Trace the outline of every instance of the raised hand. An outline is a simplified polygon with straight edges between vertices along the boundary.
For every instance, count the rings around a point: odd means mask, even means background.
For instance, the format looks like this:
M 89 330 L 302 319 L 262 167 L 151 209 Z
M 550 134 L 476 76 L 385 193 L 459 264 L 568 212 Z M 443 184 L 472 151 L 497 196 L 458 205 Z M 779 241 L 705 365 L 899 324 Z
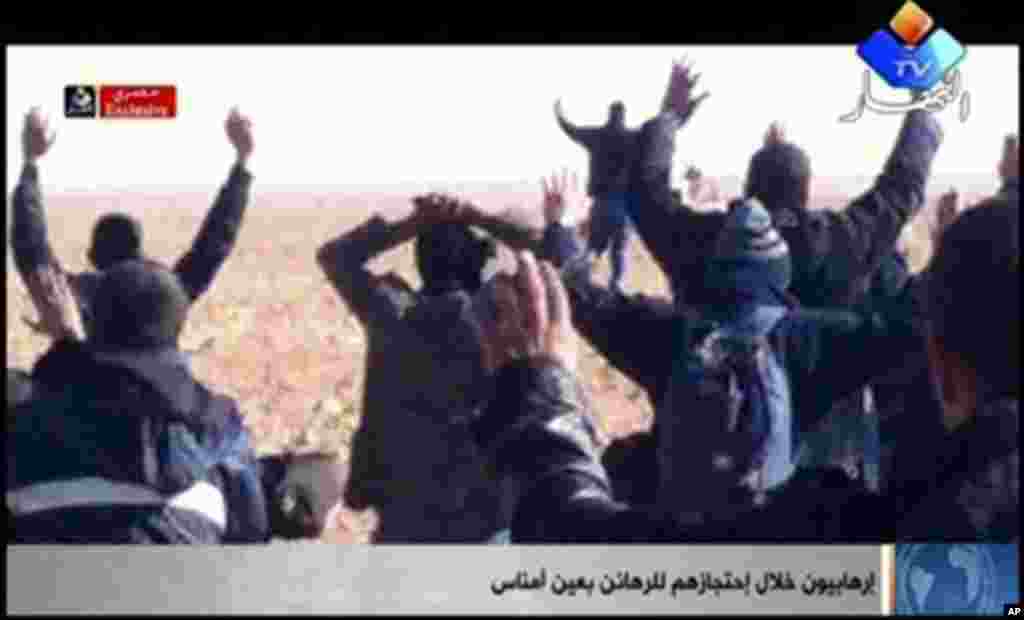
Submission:
M 478 317 L 485 366 L 493 372 L 513 360 L 522 357 L 545 357 L 556 361 L 571 370 L 575 370 L 578 356 L 578 340 L 572 327 L 568 295 L 554 267 L 548 263 L 539 264 L 531 253 L 523 252 L 518 255 L 518 271 L 514 276 L 500 274 L 494 278 L 487 292 L 492 298 L 493 313 L 486 317 Z
M 464 222 L 476 211 L 476 207 L 469 203 L 461 201 L 453 196 L 437 193 L 431 193 L 413 197 L 414 212 L 413 216 L 419 223 L 428 224 L 451 222 Z
M 56 135 L 49 127 L 49 123 L 38 107 L 34 107 L 26 114 L 22 137 L 23 155 L 26 161 L 33 162 L 47 153 L 55 141 Z
M 952 188 L 941 196 L 937 205 L 935 219 L 930 231 L 933 244 L 933 247 L 937 247 L 942 235 L 954 221 L 959 213 L 961 207 L 959 194 L 955 188 Z
M 241 114 L 236 106 L 230 112 L 225 124 L 226 132 L 229 140 L 237 152 L 239 160 L 243 162 L 247 161 L 253 150 L 254 146 L 252 127 L 252 122 L 248 117 Z
M 672 109 L 685 124 L 710 93 L 706 92 L 694 98 L 695 89 L 701 74 L 692 74 L 692 63 L 684 57 L 673 63 L 669 84 L 663 103 L 663 110 Z
M 769 127 L 765 135 L 764 142 L 766 146 L 773 144 L 780 144 L 786 142 L 786 131 L 784 125 L 778 121 L 774 121 Z
M 999 176 L 1004 182 L 1013 179 L 1019 178 L 1019 136 L 1016 134 L 1010 134 L 1004 139 L 1002 155 L 998 166 Z
M 575 172 L 570 176 L 567 169 L 563 169 L 561 176 L 554 172 L 550 177 L 541 179 L 543 199 L 542 207 L 545 223 L 550 224 L 558 222 L 562 222 L 567 212 L 572 206 L 581 204 L 586 200 L 580 190 L 578 176 Z

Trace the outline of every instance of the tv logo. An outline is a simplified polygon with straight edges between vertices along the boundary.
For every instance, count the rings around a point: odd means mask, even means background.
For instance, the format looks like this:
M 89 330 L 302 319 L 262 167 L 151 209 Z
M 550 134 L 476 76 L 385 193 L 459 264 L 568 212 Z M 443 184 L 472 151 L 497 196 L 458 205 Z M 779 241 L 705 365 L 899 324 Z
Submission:
M 1004 612 L 1005 610 L 1004 616 L 1013 616 L 1024 617 L 1024 612 L 1022 612 L 1022 607 L 1018 604 L 1016 605 L 1005 605 Z
M 892 33 L 883 29 L 877 31 L 857 47 L 857 54 L 870 66 L 863 73 L 862 92 L 853 111 L 840 117 L 841 122 L 855 122 L 860 119 L 865 109 L 881 114 L 904 114 L 916 108 L 938 113 L 959 99 L 959 115 L 961 122 L 966 122 L 970 112 L 970 96 L 962 88 L 962 82 L 958 65 L 965 55 L 965 48 L 943 29 L 933 29 L 934 23 L 931 17 L 913 2 L 907 2 L 890 22 Z M 871 85 L 871 70 L 892 87 L 911 91 L 911 102 L 885 101 L 874 96 Z
M 966 52 L 964 47 L 946 31 L 940 28 L 933 30 L 934 20 L 914 2 L 907 2 L 890 22 L 891 33 L 883 29 L 877 31 L 857 48 L 858 55 L 884 80 L 893 88 L 921 90 L 931 89 L 954 67 L 962 60 Z
M 65 87 L 64 92 L 64 109 L 66 118 L 95 118 L 97 114 L 98 106 L 95 86 L 88 85 L 70 85 Z

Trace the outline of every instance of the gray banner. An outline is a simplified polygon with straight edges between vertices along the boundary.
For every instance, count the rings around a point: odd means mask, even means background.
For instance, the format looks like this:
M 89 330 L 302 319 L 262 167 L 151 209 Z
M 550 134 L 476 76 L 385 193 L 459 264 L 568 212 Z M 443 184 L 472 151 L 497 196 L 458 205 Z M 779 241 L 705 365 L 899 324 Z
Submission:
M 632 613 L 879 614 L 884 588 L 878 547 L 714 546 L 521 547 L 517 546 L 357 546 L 308 543 L 254 547 L 185 548 L 149 547 L 140 548 L 11 546 L 7 552 L 7 613 L 47 613 L 307 613 L 330 614 L 393 613 L 611 614 Z

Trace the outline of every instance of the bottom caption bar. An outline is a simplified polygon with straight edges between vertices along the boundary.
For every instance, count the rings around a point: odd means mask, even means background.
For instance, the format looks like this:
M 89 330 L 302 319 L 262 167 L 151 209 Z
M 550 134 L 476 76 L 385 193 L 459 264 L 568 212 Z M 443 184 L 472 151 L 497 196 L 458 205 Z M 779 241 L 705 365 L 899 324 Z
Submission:
M 95 613 L 178 614 L 210 613 L 415 614 L 630 614 L 859 615 L 961 613 L 1002 614 L 1007 604 L 1017 602 L 1017 546 L 965 545 L 900 545 L 886 551 L 876 546 L 620 546 L 616 547 L 440 546 L 352 546 L 308 543 L 272 545 L 266 547 L 146 548 L 9 546 L 7 553 L 7 610 L 9 614 Z

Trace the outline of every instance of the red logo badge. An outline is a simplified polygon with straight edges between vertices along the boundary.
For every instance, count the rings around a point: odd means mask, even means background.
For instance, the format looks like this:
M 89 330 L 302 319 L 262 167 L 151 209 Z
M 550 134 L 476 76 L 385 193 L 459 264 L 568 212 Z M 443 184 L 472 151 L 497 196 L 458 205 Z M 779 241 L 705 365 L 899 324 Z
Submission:
M 176 87 L 167 85 L 149 85 L 109 86 L 105 85 L 100 87 L 100 96 L 99 117 L 109 119 L 170 119 L 176 117 L 177 109 Z

